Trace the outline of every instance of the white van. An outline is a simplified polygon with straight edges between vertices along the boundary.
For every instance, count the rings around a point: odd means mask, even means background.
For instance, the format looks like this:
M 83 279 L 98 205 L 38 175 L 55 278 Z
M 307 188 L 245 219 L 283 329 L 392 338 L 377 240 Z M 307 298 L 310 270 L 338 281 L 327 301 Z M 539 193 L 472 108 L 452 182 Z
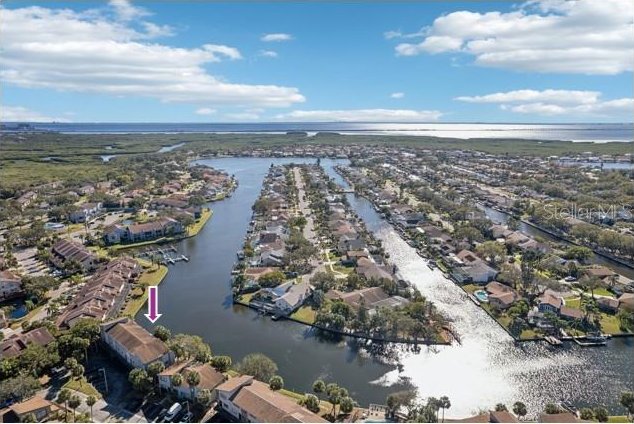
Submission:
M 172 405 L 168 410 L 166 415 L 165 416 L 163 421 L 166 422 L 172 422 L 175 418 L 177 415 L 182 409 L 183 408 L 181 404 L 177 402 Z

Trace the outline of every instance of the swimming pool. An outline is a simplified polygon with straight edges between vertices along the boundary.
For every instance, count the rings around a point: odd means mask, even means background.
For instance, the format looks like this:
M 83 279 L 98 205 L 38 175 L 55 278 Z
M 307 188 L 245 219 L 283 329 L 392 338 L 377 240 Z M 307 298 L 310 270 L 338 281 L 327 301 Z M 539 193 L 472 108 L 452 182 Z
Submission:
M 488 295 L 486 291 L 482 290 L 478 290 L 474 292 L 474 296 L 481 302 L 488 302 Z

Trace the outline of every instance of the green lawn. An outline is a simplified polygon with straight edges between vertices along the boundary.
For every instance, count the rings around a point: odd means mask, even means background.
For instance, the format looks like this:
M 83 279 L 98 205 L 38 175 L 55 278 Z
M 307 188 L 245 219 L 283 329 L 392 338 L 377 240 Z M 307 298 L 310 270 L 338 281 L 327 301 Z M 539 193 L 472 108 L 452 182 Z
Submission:
M 249 304 L 252 299 L 257 292 L 253 292 L 251 293 L 247 293 L 240 295 L 240 301 L 246 304 Z
M 615 334 L 621 332 L 619 319 L 615 316 L 604 313 L 601 313 L 601 328 L 604 333 L 611 334 Z
M 619 416 L 609 416 L 608 421 L 608 423 L 628 423 L 629 421 L 627 416 L 626 415 L 623 415 Z
M 196 221 L 196 223 L 191 226 L 187 228 L 187 236 L 192 237 L 198 234 L 202 229 L 213 214 L 213 211 L 208 208 L 202 210 L 201 218 Z
M 315 323 L 316 311 L 309 306 L 303 306 L 290 316 L 290 317 L 296 320 L 309 324 Z
M 474 284 L 465 284 L 467 285 L 463 285 L 462 287 L 465 291 L 469 293 L 473 293 L 478 290 L 482 288 L 481 286 Z
M 139 285 L 144 287 L 142 296 L 130 298 L 126 304 L 120 315 L 134 317 L 146 302 L 148 295 L 147 286 L 156 286 L 160 284 L 167 274 L 168 270 L 167 266 L 160 265 L 158 269 L 154 266 L 144 271 L 139 279 Z M 148 262 L 144 261 L 138 261 L 143 264 Z
M 565 298 L 565 305 L 568 307 L 576 309 L 580 309 L 581 307 L 581 298 L 579 297 L 571 297 L 569 298 Z
M 65 388 L 77 391 L 83 393 L 87 395 L 92 395 L 99 399 L 101 395 L 83 376 L 79 379 L 71 378 L 64 384 L 63 388 Z

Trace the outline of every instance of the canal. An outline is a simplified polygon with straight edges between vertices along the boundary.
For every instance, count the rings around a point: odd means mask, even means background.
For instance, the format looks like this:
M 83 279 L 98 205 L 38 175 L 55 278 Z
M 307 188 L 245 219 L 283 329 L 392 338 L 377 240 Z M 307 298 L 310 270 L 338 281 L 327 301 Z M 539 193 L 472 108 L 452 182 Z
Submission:
M 425 347 L 416 353 L 399 346 L 391 346 L 371 353 L 352 340 L 328 341 L 303 325 L 285 321 L 273 321 L 231 302 L 230 275 L 236 251 L 240 249 L 251 214 L 251 206 L 257 197 L 270 164 L 314 162 L 314 159 L 224 158 L 199 161 L 237 176 L 239 185 L 232 197 L 213 204 L 214 216 L 197 237 L 179 242 L 179 250 L 190 258 L 189 263 L 172 266 L 160 289 L 161 323 L 173 331 L 200 335 L 211 344 L 213 353 L 231 355 L 235 363 L 250 352 L 262 352 L 276 361 L 288 388 L 301 392 L 311 391 L 312 381 L 319 378 L 340 383 L 363 405 L 384 402 L 386 395 L 404 387 L 404 382 L 415 385 L 422 396 L 449 396 L 453 405 L 446 416 L 464 416 L 483 408 L 490 408 L 499 402 L 524 401 L 534 413 L 547 402 L 565 399 L 580 405 L 603 404 L 616 412 L 620 391 L 634 388 L 634 343 L 631 339 L 611 340 L 606 348 L 583 350 L 573 345 L 557 350 L 542 343 L 516 344 L 490 317 L 468 300 L 462 291 L 439 272 L 430 270 L 423 259 L 380 218 L 367 200 L 348 194 L 350 203 L 383 244 L 403 276 L 411 281 L 450 318 L 461 336 L 462 345 Z M 342 161 L 321 160 L 326 171 L 342 185 L 343 181 L 333 170 L 333 166 Z M 143 326 L 150 327 L 141 310 L 136 318 Z

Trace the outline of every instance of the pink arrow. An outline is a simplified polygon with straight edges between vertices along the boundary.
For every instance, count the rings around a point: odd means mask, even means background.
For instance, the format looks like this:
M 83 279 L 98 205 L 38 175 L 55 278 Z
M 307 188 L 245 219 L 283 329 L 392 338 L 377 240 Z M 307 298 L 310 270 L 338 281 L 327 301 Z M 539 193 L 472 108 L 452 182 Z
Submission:
M 152 323 L 154 323 L 163 315 L 158 313 L 158 290 L 157 286 L 148 286 L 149 293 L 148 300 L 148 313 L 144 314 L 148 320 Z

